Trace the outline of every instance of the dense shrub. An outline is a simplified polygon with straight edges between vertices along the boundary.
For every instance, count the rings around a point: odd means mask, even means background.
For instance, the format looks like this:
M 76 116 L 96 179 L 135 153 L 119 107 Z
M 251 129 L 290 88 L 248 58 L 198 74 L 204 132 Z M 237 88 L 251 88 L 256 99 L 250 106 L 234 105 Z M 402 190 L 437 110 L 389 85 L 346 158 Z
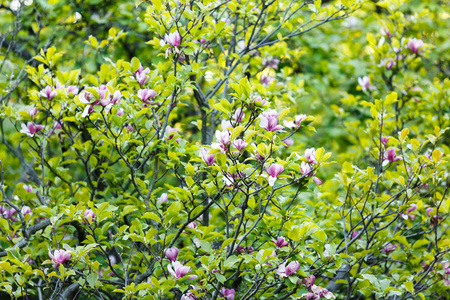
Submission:
M 431 1 L 296 1 L 86 1 L 12 1 L 1 6 L 2 48 L 0 119 L 2 138 L 1 153 L 0 253 L 1 291 L 10 299 L 333 299 L 367 299 L 447 298 L 450 271 L 448 230 L 449 201 L 449 79 L 448 9 Z

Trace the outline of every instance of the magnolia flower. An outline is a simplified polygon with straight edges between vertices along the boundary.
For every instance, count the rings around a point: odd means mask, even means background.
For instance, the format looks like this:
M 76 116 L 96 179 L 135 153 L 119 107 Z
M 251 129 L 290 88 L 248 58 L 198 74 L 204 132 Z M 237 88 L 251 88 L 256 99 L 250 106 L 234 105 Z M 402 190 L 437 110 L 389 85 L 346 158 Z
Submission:
M 325 288 L 320 287 L 315 285 L 312 285 L 311 288 L 311 292 L 309 292 L 305 294 L 302 295 L 301 298 L 317 300 L 323 297 L 323 298 L 328 299 L 335 299 L 336 297 L 330 292 Z
M 31 107 L 28 111 L 29 116 L 30 114 L 31 119 L 33 119 L 37 113 L 38 112 L 37 108 L 32 107 L 32 109 Z
M 178 279 L 184 277 L 186 274 L 190 272 L 190 267 L 188 266 L 183 266 L 180 262 L 176 261 L 175 261 L 168 265 L 168 270 L 171 275 L 175 278 Z
M 386 152 L 384 152 L 384 156 L 383 159 L 384 161 L 392 163 L 399 160 L 402 160 L 402 158 L 397 156 L 395 148 L 391 148 Z
M 82 103 L 86 104 L 90 104 L 92 99 L 94 98 L 94 95 L 91 93 L 85 90 L 83 90 L 78 96 L 79 101 Z
M 370 78 L 367 76 L 363 76 L 365 77 L 360 77 L 358 78 L 358 82 L 364 92 L 366 92 L 368 90 L 374 90 L 377 88 L 370 83 Z
M 167 139 L 168 141 L 172 139 L 173 139 L 174 136 L 176 132 L 178 132 L 179 129 L 177 128 L 172 128 L 171 126 L 167 126 L 165 133 L 168 135 Z
M 385 66 L 386 64 L 386 69 L 389 70 L 391 70 L 394 65 L 396 64 L 394 60 L 393 59 L 389 59 L 386 63 Z
M 247 144 L 244 140 L 241 139 L 237 139 L 239 140 L 234 140 L 233 143 L 236 148 L 240 151 L 241 151 L 247 147 L 248 146 L 248 142 Z
M 55 249 L 53 256 L 49 249 L 49 257 L 52 259 L 53 263 L 53 267 L 56 268 L 61 264 L 63 264 L 71 258 L 71 254 L 67 251 L 58 249 L 56 251 Z
M 238 107 L 232 116 L 232 119 L 235 120 L 236 123 L 240 123 L 245 116 L 245 114 L 240 107 L 239 108 Z
M 209 166 L 213 165 L 216 161 L 216 159 L 215 154 L 208 154 L 208 149 L 204 148 L 201 148 L 200 153 L 201 156 L 204 162 Z
M 57 94 L 56 90 L 53 90 L 51 86 L 47 86 L 42 92 L 41 90 L 41 95 L 45 97 L 50 101 L 54 98 Z
M 279 125 L 278 122 L 278 113 L 274 110 L 268 110 L 270 111 L 263 112 L 260 116 L 260 127 L 268 131 L 278 131 L 283 129 L 283 126 Z
M 280 277 L 287 277 L 292 275 L 295 274 L 300 267 L 300 265 L 298 261 L 294 261 L 290 263 L 286 267 L 286 262 L 280 265 L 276 272 Z
M 121 100 L 122 95 L 120 91 L 118 90 L 116 90 L 116 92 L 115 90 L 112 98 L 110 102 L 113 104 L 115 104 L 119 101 Z
M 94 220 L 95 216 L 95 213 L 90 209 L 86 209 L 83 215 L 86 221 L 88 221 L 90 223 Z
M 392 38 L 393 35 L 390 33 L 389 29 L 385 28 L 381 28 L 380 30 L 382 35 L 386 35 L 389 39 Z
M 407 44 L 407 48 L 408 48 L 414 53 L 419 53 L 420 47 L 421 49 L 424 45 L 423 41 L 419 39 L 413 38 L 414 39 L 410 39 Z
M 266 172 L 269 174 L 269 178 L 268 181 L 270 186 L 273 186 L 279 175 L 284 171 L 284 167 L 282 165 L 278 164 L 272 164 L 271 166 L 266 168 Z
M 31 208 L 28 206 L 23 206 L 21 209 L 22 216 L 23 214 L 24 216 L 28 214 L 30 214 L 30 216 L 33 214 Z
M 272 240 L 273 244 L 274 242 L 277 248 L 278 249 L 283 247 L 288 246 L 288 242 L 286 241 L 284 237 L 278 237 L 277 240 Z
M 188 291 L 187 293 L 181 296 L 180 300 L 195 300 L 197 299 L 192 292 Z
M 27 125 L 23 124 L 21 124 L 21 128 L 22 128 L 20 132 L 23 133 L 25 133 L 27 136 L 32 137 L 37 133 L 43 129 L 45 127 L 42 125 L 37 125 L 32 122 L 28 122 Z
M 303 278 L 302 282 L 304 283 L 307 288 L 311 288 L 314 284 L 315 280 L 316 279 L 314 275 L 313 274 L 307 277 Z
M 383 137 L 381 138 L 381 142 L 385 148 L 389 140 L 389 139 L 388 135 L 387 137 Z
M 196 222 L 192 222 L 188 224 L 187 227 L 192 230 L 193 230 L 197 229 L 197 225 Z
M 416 210 L 417 209 L 417 205 L 415 204 L 413 204 L 407 209 L 407 213 L 410 213 Z
M 307 115 L 304 114 L 295 116 L 294 121 L 284 121 L 284 125 L 289 128 L 293 129 L 297 129 L 300 128 L 301 123 L 307 118 Z
M 288 147 L 294 144 L 294 140 L 291 138 L 287 138 L 289 139 L 286 139 L 282 142 L 284 143 L 286 147 Z
M 397 249 L 398 245 L 396 244 L 389 243 L 380 251 L 387 254 L 389 254 Z
M 208 81 L 208 82 L 213 80 L 214 79 L 214 75 L 212 71 L 206 71 L 204 76 L 206 81 Z
M 124 112 L 123 108 L 120 108 L 117 112 L 118 117 L 119 116 L 121 116 L 125 113 Z
M 177 259 L 177 258 L 179 251 L 176 247 L 171 247 L 173 248 L 168 248 L 165 252 L 166 258 L 168 258 L 171 262 L 175 262 Z
M 31 192 L 33 191 L 33 187 L 30 185 L 24 184 L 23 187 L 26 191 L 30 193 Z
M 79 90 L 77 86 L 76 86 L 71 85 L 67 87 L 65 93 L 68 96 L 72 96 L 72 97 L 78 94 Z
M 157 95 L 155 91 L 151 89 L 147 89 L 147 88 L 145 89 L 140 89 L 137 94 L 140 99 L 145 103 L 150 104 L 152 104 L 152 102 L 148 101 L 149 99 L 153 98 Z
M 226 146 L 230 144 L 231 140 L 231 132 L 228 130 L 226 129 L 222 131 L 216 130 L 216 133 L 215 133 L 217 141 L 219 142 L 221 146 L 226 148 Z
M 310 148 L 305 150 L 305 158 L 308 159 L 309 163 L 312 164 L 316 164 L 318 163 L 316 159 L 315 152 L 316 152 L 315 148 Z
M 180 46 L 181 42 L 181 37 L 177 30 L 176 32 L 170 33 L 165 35 L 164 39 L 166 43 L 176 48 L 176 49 Z
M 351 235 L 352 240 L 353 239 L 357 237 L 359 233 L 357 230 L 354 230 Z
M 251 96 L 251 100 L 254 105 L 258 107 L 264 106 L 266 102 L 267 101 L 260 96 L 260 95 L 255 94 Z
M 143 85 L 148 82 L 150 78 L 147 74 L 150 73 L 150 69 L 148 68 L 144 69 L 141 65 L 135 73 L 134 71 L 134 76 L 137 82 L 141 85 Z
M 15 217 L 14 219 L 14 214 L 18 213 L 17 212 L 14 208 L 9 209 L 2 206 L 0 206 L 0 215 L 2 216 L 6 219 L 11 219 L 12 221 L 16 221 Z
M 275 79 L 275 78 L 268 76 L 262 75 L 260 78 L 260 80 L 261 84 L 265 87 L 269 86 Z
M 160 197 L 158 201 L 160 203 L 164 203 L 168 202 L 168 195 L 167 193 L 163 193 Z
M 234 300 L 235 296 L 235 290 L 233 289 L 227 289 L 223 287 L 222 286 L 221 293 L 221 297 L 222 295 L 225 299 L 230 300 Z

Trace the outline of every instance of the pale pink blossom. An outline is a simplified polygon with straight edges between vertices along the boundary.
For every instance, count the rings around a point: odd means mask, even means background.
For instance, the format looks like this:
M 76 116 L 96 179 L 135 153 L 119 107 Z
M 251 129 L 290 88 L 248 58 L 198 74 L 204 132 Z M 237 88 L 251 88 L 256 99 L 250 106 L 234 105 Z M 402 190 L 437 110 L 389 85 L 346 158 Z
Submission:
M 58 250 L 55 250 L 53 256 L 52 253 L 50 251 L 48 252 L 49 256 L 53 262 L 53 267 L 56 268 L 61 264 L 63 264 L 71 258 L 71 254 L 68 251 L 60 249 L 56 249 Z
M 363 76 L 365 77 L 360 77 L 358 78 L 358 82 L 364 92 L 366 92 L 368 90 L 375 90 L 376 88 L 375 86 L 371 84 L 370 79 L 368 76 Z
M 181 37 L 177 30 L 175 32 L 167 34 L 166 33 L 165 39 L 164 37 L 166 43 L 174 47 L 179 47 L 181 43 Z
M 215 135 L 217 140 L 222 147 L 225 147 L 230 144 L 231 140 L 231 133 L 230 131 L 225 129 L 226 130 L 221 131 L 217 130 L 216 131 Z
M 286 266 L 286 262 L 280 265 L 276 271 L 277 274 L 281 277 L 287 277 L 292 275 L 295 274 L 300 267 L 300 265 L 298 261 L 293 261 Z
M 239 108 L 237 108 L 235 112 L 232 116 L 232 119 L 237 123 L 235 124 L 240 124 L 238 123 L 242 122 L 243 118 L 245 117 L 245 113 L 242 110 L 240 106 Z
M 240 151 L 241 151 L 247 147 L 248 145 L 249 144 L 245 142 L 245 141 L 241 139 L 238 139 L 233 141 L 234 146 Z
M 304 114 L 295 116 L 294 121 L 284 121 L 284 125 L 289 128 L 293 129 L 297 129 L 300 128 L 301 124 L 307 117 L 307 115 Z
M 208 149 L 202 147 L 200 151 L 200 155 L 201 155 L 203 161 L 209 166 L 213 165 L 216 161 L 216 159 L 215 154 L 208 154 Z
M 266 104 L 266 100 L 261 97 L 260 95 L 254 94 L 251 96 L 251 100 L 254 105 L 258 107 L 264 106 Z
M 171 247 L 173 248 L 168 248 L 165 252 L 166 258 L 168 258 L 171 262 L 175 262 L 177 259 L 177 258 L 179 251 L 176 247 Z
M 24 184 L 23 187 L 27 192 L 31 193 L 33 191 L 33 187 L 30 185 Z
M 163 193 L 160 197 L 158 201 L 160 203 L 164 203 L 168 202 L 168 195 L 167 193 Z
M 143 85 L 148 82 L 150 78 L 148 74 L 149 72 L 150 74 L 150 69 L 148 68 L 143 69 L 142 64 L 135 73 L 134 71 L 134 76 L 137 82 L 141 85 Z
M 288 147 L 294 144 L 294 140 L 291 138 L 287 138 L 289 139 L 286 139 L 283 141 L 286 146 L 287 147 Z
M 316 152 L 315 148 L 310 148 L 305 150 L 305 158 L 308 159 L 309 163 L 312 164 L 316 164 L 318 163 L 316 159 Z
M 388 243 L 382 250 L 381 248 L 381 252 L 388 254 L 389 254 L 397 249 L 398 245 L 396 244 Z
M 21 209 L 22 216 L 23 214 L 24 216 L 28 214 L 30 214 L 31 217 L 33 213 L 32 212 L 31 208 L 28 206 L 23 206 Z
M 190 267 L 188 266 L 183 266 L 179 261 L 175 261 L 168 265 L 168 270 L 171 275 L 175 278 L 178 279 L 183 277 L 188 273 L 190 272 Z
M 311 288 L 314 284 L 315 280 L 316 279 L 314 275 L 313 274 L 307 277 L 303 278 L 302 282 L 304 283 L 307 288 Z
M 76 86 L 71 85 L 67 87 L 65 93 L 68 96 L 72 96 L 72 97 L 77 95 L 79 91 L 78 87 Z
M 124 114 L 124 110 L 125 109 L 121 108 L 117 111 L 117 115 L 120 116 L 122 116 Z
M 33 119 L 37 113 L 38 112 L 37 108 L 33 107 L 28 110 L 28 114 L 30 115 L 31 119 Z
M 263 112 L 260 116 L 260 122 L 259 126 L 264 129 L 268 131 L 278 131 L 283 129 L 283 126 L 279 125 L 278 122 L 278 113 L 274 110 L 268 110 L 270 111 Z
M 41 95 L 45 97 L 50 101 L 57 95 L 57 91 L 52 89 L 52 87 L 51 86 L 47 86 L 41 93 Z
M 147 89 L 140 89 L 137 94 L 140 99 L 146 104 L 153 104 L 153 102 L 147 100 L 154 98 L 157 95 L 155 91 L 151 89 L 145 88 Z
M 284 171 L 284 167 L 282 165 L 278 164 L 272 164 L 271 166 L 266 168 L 266 172 L 268 173 L 269 177 L 268 181 L 270 186 L 273 186 L 279 175 Z
M 235 296 L 235 290 L 233 289 L 227 289 L 223 287 L 221 290 L 221 296 L 228 300 L 234 300 Z
M 382 137 L 381 140 L 381 142 L 385 148 L 389 140 L 389 136 L 386 137 Z
M 197 225 L 196 222 L 193 222 L 189 223 L 187 227 L 192 230 L 193 230 L 197 229 Z
M 44 128 L 44 126 L 43 125 L 35 124 L 32 122 L 28 122 L 27 125 L 23 124 L 21 124 L 21 128 L 23 128 L 19 131 L 22 133 L 25 133 L 27 136 L 32 137 Z
M 287 241 L 286 241 L 284 237 L 278 237 L 277 240 L 272 240 L 272 242 L 276 244 L 277 249 L 280 249 L 281 248 L 289 245 Z
M 423 41 L 419 39 L 413 38 L 414 39 L 410 39 L 407 44 L 407 48 L 408 48 L 412 51 L 410 52 L 416 53 L 416 54 L 420 52 L 420 50 L 424 45 Z
M 90 223 L 94 220 L 95 216 L 95 215 L 94 211 L 90 209 L 86 209 L 83 215 L 85 220 Z

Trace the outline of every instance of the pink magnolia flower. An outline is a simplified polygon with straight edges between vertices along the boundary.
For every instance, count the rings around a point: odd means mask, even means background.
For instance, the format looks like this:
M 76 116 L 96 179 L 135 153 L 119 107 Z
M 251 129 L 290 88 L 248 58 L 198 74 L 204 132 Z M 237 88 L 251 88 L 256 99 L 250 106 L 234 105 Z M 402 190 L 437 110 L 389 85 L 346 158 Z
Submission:
M 30 216 L 33 214 L 31 208 L 28 206 L 23 206 L 21 209 L 22 216 L 23 214 L 24 216 L 28 214 L 30 214 Z
M 354 230 L 351 235 L 352 240 L 353 239 L 357 237 L 359 233 L 357 230 Z
M 37 113 L 38 112 L 37 108 L 33 107 L 28 110 L 28 114 L 30 115 L 31 119 L 33 119 Z
M 208 149 L 202 147 L 200 151 L 200 155 L 201 155 L 203 161 L 209 166 L 213 165 L 216 161 L 216 159 L 215 154 L 208 154 Z
M 187 227 L 192 230 L 193 230 L 197 229 L 197 225 L 196 222 L 193 222 L 189 223 Z
M 86 221 L 88 221 L 90 223 L 94 220 L 95 216 L 95 215 L 94 211 L 90 209 L 86 209 L 83 215 Z
M 284 237 L 278 237 L 277 240 L 272 240 L 272 242 L 274 242 L 278 250 L 279 249 L 281 248 L 289 245 L 287 241 L 286 241 Z
M 364 92 L 366 92 L 368 90 L 374 90 L 377 88 L 371 84 L 370 79 L 368 76 L 363 76 L 365 77 L 360 77 L 358 78 L 358 82 Z
M 382 35 L 386 35 L 389 39 L 392 38 L 393 35 L 390 33 L 389 29 L 385 28 L 381 28 L 380 30 Z
M 402 158 L 397 156 L 395 148 L 391 148 L 386 152 L 384 154 L 383 160 L 387 161 L 391 163 L 396 162 L 394 161 L 402 160 Z
M 220 146 L 225 147 L 230 144 L 231 140 L 231 132 L 228 130 L 226 129 L 222 131 L 216 130 L 216 133 L 215 133 L 217 141 L 219 142 Z
M 271 166 L 266 168 L 266 172 L 269 174 L 269 178 L 268 181 L 270 186 L 273 186 L 279 175 L 284 171 L 284 167 L 282 165 L 278 164 L 272 164 Z
M 278 122 L 278 113 L 274 110 L 268 110 L 270 111 L 263 112 L 260 116 L 260 127 L 268 131 L 278 131 L 283 129 L 283 126 L 279 125 Z
M 180 46 L 181 42 L 181 37 L 177 30 L 176 32 L 170 33 L 165 35 L 164 39 L 166 43 L 176 48 L 177 48 Z
M 171 247 L 173 248 L 168 248 L 165 252 L 166 257 L 172 262 L 174 262 L 178 259 L 177 258 L 179 251 L 176 247 Z
M 153 98 L 157 95 L 155 91 L 151 89 L 147 89 L 147 88 L 145 89 L 140 89 L 137 94 L 140 99 L 145 103 L 148 104 L 152 104 L 152 102 L 148 101 L 149 99 Z
M 393 59 L 389 59 L 385 64 L 387 70 L 391 70 L 394 65 L 396 64 L 394 60 Z
M 115 104 L 121 100 L 122 96 L 121 92 L 119 90 L 115 90 L 113 96 L 110 102 L 114 105 Z
M 57 94 L 56 90 L 53 90 L 51 86 L 47 86 L 41 93 L 41 95 L 45 97 L 50 101 L 54 98 Z
M 421 52 L 419 51 L 424 45 L 423 41 L 419 39 L 413 38 L 414 39 L 410 39 L 407 44 L 407 48 L 409 48 L 413 53 L 417 53 Z
M 24 184 L 23 187 L 27 192 L 31 193 L 33 191 L 33 187 L 30 185 Z
M 275 78 L 268 76 L 262 75 L 260 78 L 260 80 L 261 84 L 265 87 L 269 86 L 275 79 Z
M 297 129 L 300 128 L 301 123 L 307 118 L 307 115 L 304 114 L 295 116 L 294 121 L 284 121 L 284 125 L 289 128 L 293 129 Z
M 144 69 L 141 65 L 135 73 L 134 71 L 134 76 L 137 82 L 141 85 L 143 85 L 148 82 L 150 78 L 148 74 L 149 72 L 150 74 L 150 69 L 148 68 Z
M 266 100 L 261 97 L 260 95 L 255 94 L 251 96 L 251 100 L 254 105 L 258 107 L 264 106 L 266 104 Z
M 32 137 L 37 133 L 43 129 L 44 127 L 43 125 L 35 124 L 32 122 L 28 122 L 27 125 L 23 124 L 21 124 L 21 128 L 23 128 L 19 131 L 22 133 L 25 133 L 27 136 Z
M 300 265 L 298 261 L 294 261 L 290 263 L 286 267 L 286 262 L 280 265 L 276 272 L 280 277 L 287 277 L 292 275 L 295 274 L 300 267 Z
M 174 138 L 176 131 L 177 133 L 179 129 L 177 128 L 172 128 L 171 126 L 167 126 L 165 134 L 168 135 L 167 140 L 168 141 L 172 139 L 173 139 L 173 136 Z
M 188 291 L 187 293 L 181 296 L 180 300 L 197 300 L 197 299 L 192 292 Z
M 287 138 L 289 139 L 286 139 L 283 141 L 286 147 L 288 147 L 294 144 L 294 140 L 291 138 Z
M 240 151 L 241 151 L 247 147 L 248 146 L 248 142 L 247 144 L 244 140 L 241 139 L 237 139 L 239 140 L 234 140 L 233 143 L 236 148 Z
M 68 96 L 72 96 L 72 97 L 78 94 L 79 90 L 77 86 L 76 86 L 71 85 L 67 87 L 65 93 Z
M 225 299 L 230 300 L 234 300 L 235 296 L 235 290 L 233 289 L 227 289 L 223 287 L 221 290 L 221 297 L 222 295 Z
M 168 202 L 168 195 L 167 193 L 163 193 L 160 197 L 158 201 L 160 203 L 164 203 Z
M 398 245 L 396 244 L 389 243 L 380 251 L 387 254 L 389 254 L 397 249 Z
M 315 175 L 316 172 L 313 171 L 313 169 L 310 164 L 304 161 L 303 161 L 300 166 L 300 172 L 304 175 L 308 177 L 312 177 L 313 181 L 317 184 L 315 185 L 319 185 L 323 184 L 323 181 L 317 177 Z
M 188 266 L 183 266 L 179 261 L 175 261 L 168 265 L 168 270 L 171 275 L 175 278 L 178 279 L 183 277 L 188 273 L 190 272 L 190 267 Z
M 389 136 L 386 137 L 382 137 L 381 140 L 381 142 L 385 148 L 389 140 Z
M 56 251 L 55 249 L 53 256 L 49 249 L 49 257 L 52 259 L 53 263 L 53 267 L 56 268 L 61 264 L 63 264 L 71 258 L 71 254 L 67 251 L 59 249 L 57 249 Z
M 410 213 L 416 210 L 417 209 L 417 205 L 415 204 L 413 204 L 407 209 L 407 213 Z
M 245 116 L 245 114 L 242 110 L 240 106 L 239 108 L 237 108 L 235 112 L 232 116 L 232 118 L 236 123 L 236 124 L 240 123 Z
M 305 150 L 305 158 L 308 159 L 309 163 L 312 164 L 316 164 L 319 162 L 317 162 L 315 154 L 316 152 L 315 148 L 310 148 Z
M 316 279 L 314 275 L 313 274 L 307 277 L 303 278 L 302 282 L 304 283 L 307 288 L 311 288 L 314 284 L 315 280 Z
M 0 207 L 0 215 L 4 217 L 3 218 L 7 219 L 11 219 L 14 223 L 16 220 L 14 216 L 17 212 L 14 208 L 9 209 L 5 207 L 1 206 Z
M 119 116 L 121 116 L 125 113 L 124 112 L 123 108 L 120 108 L 117 112 L 118 117 Z

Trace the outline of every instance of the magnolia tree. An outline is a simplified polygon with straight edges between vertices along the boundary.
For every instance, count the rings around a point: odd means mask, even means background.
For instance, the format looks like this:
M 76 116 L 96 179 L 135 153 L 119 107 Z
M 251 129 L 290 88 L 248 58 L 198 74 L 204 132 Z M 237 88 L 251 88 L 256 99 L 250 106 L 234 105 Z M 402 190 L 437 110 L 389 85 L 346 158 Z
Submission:
M 384 2 L 387 16 L 381 33 L 367 35 L 371 66 L 353 85 L 359 84 L 359 96 L 347 95 L 338 113 L 356 142 L 347 153 L 358 158 L 344 162 L 338 157 L 341 169 L 334 181 L 323 182 L 331 155 L 311 137 L 317 119 L 303 111 L 297 111 L 293 104 L 303 95 L 303 84 L 285 58 L 293 55 L 288 44 L 338 21 L 360 9 L 360 1 L 343 1 L 321 5 L 320 1 L 263 1 L 185 2 L 138 1 L 135 8 L 142 12 L 136 20 L 148 27 L 149 40 L 142 47 L 156 56 L 149 61 L 135 57 L 131 59 L 116 58 L 101 49 L 118 41 L 111 38 L 105 44 L 92 35 L 86 43 L 97 55 L 97 70 L 67 66 L 64 47 L 46 47 L 25 68 L 30 82 L 26 97 L 1 102 L 2 141 L 7 150 L 7 159 L 2 159 L 0 239 L 1 289 L 13 299 L 317 299 L 412 298 L 445 293 L 450 266 L 446 259 L 449 243 L 446 237 L 448 208 L 448 148 L 442 142 L 448 122 L 448 80 L 434 79 L 427 102 L 418 82 L 425 59 L 433 47 L 411 33 L 414 19 L 406 19 L 395 4 Z M 413 117 L 435 110 L 438 116 L 419 121 Z M 7 175 L 20 167 L 23 176 L 14 181 Z M 356 121 L 346 114 L 345 105 L 352 106 Z M 27 5 L 20 6 L 12 11 L 17 15 Z

